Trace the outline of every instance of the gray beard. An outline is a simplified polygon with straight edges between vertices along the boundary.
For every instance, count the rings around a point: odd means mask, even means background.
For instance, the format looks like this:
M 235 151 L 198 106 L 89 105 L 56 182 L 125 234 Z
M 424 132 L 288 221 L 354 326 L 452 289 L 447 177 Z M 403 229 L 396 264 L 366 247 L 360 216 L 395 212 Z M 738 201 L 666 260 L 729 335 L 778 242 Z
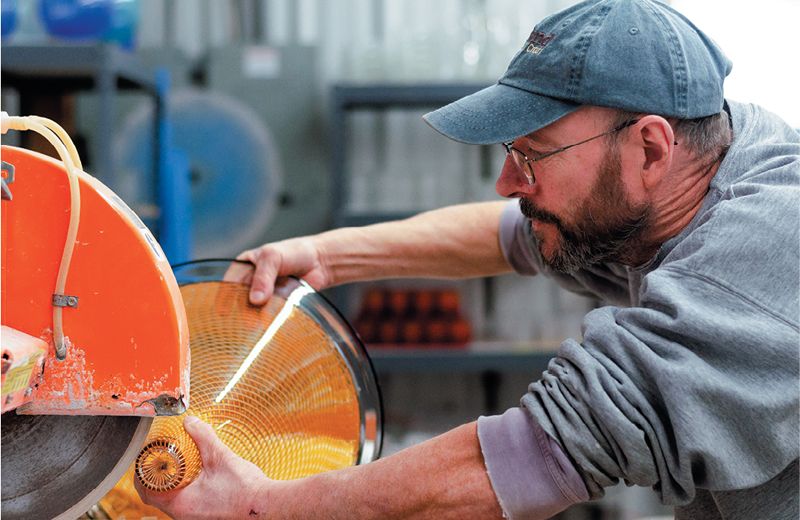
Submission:
M 539 248 L 543 262 L 554 271 L 567 274 L 595 265 L 608 262 L 622 262 L 639 256 L 643 247 L 642 237 L 649 226 L 651 213 L 649 206 L 634 206 L 627 200 L 619 172 L 619 156 L 610 150 L 601 166 L 601 173 L 591 195 L 579 212 L 574 226 L 568 226 L 554 214 L 537 208 L 527 198 L 520 199 L 521 212 L 528 218 L 555 225 L 560 233 L 559 243 L 553 256 L 549 259 L 543 254 L 541 241 Z

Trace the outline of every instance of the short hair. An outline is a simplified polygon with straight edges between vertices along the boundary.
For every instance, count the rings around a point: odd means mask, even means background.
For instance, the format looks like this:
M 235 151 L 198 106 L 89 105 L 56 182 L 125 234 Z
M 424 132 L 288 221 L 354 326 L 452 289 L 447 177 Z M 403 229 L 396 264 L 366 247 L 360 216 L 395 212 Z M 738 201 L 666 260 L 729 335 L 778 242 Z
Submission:
M 663 116 L 672 126 L 676 141 L 698 159 L 717 156 L 730 146 L 732 135 L 729 117 L 726 111 L 722 109 L 719 113 L 704 117 L 692 119 L 679 119 Z M 619 110 L 612 121 L 612 127 L 620 126 L 632 119 L 642 117 L 641 113 Z M 614 140 L 614 145 L 618 140 L 618 133 L 613 133 L 608 136 Z

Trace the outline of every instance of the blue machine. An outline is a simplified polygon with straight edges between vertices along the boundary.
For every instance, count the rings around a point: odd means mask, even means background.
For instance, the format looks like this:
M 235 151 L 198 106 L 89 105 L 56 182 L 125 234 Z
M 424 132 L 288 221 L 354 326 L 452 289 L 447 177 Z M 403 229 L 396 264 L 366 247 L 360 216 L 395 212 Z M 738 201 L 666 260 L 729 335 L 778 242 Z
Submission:
M 68 39 L 116 41 L 122 48 L 129 50 L 134 49 L 139 7 L 138 0 L 40 0 L 40 17 L 48 33 L 53 36 Z
M 123 199 L 131 202 L 134 207 L 156 203 L 161 213 L 155 226 L 166 251 L 172 242 L 181 251 L 181 236 L 191 240 L 191 257 L 228 257 L 262 242 L 277 203 L 281 177 L 277 151 L 267 127 L 249 110 L 235 99 L 218 94 L 185 89 L 168 96 L 167 118 L 171 127 L 169 140 L 173 150 L 179 150 L 186 155 L 182 158 L 173 153 L 161 154 L 171 163 L 163 168 L 167 171 L 188 167 L 190 182 L 188 187 L 183 186 L 180 174 L 156 176 L 153 171 L 152 134 L 154 128 L 152 104 L 148 102 L 132 113 L 117 134 L 114 146 L 115 170 L 125 177 L 124 183 L 116 189 Z M 180 202 L 184 189 L 190 192 L 191 226 L 185 221 Z M 179 254 L 166 253 L 172 263 L 177 262 Z

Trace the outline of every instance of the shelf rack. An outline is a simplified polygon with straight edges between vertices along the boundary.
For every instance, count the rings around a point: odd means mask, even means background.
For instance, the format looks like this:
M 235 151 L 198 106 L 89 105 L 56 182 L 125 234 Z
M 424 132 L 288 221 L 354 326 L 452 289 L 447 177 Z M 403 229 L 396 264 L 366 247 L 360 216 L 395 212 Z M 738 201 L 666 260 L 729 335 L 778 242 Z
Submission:
M 463 348 L 425 348 L 385 347 L 369 348 L 369 354 L 377 373 L 441 373 L 448 372 L 471 373 L 482 373 L 487 371 L 504 372 L 523 372 L 537 375 L 546 370 L 549 362 L 557 345 L 552 345 L 551 350 L 515 350 L 511 348 L 517 346 L 510 343 L 494 342 L 491 350 L 481 348 L 480 343 L 471 344 Z
M 92 174 L 114 189 L 118 181 L 113 168 L 112 141 L 114 130 L 116 95 L 119 90 L 140 90 L 154 97 L 156 114 L 155 120 L 156 156 L 154 158 L 157 179 L 163 164 L 158 156 L 160 148 L 159 132 L 165 115 L 165 92 L 168 86 L 161 83 L 153 73 L 141 65 L 135 56 L 121 50 L 113 44 L 99 43 L 95 44 L 23 45 L 3 45 L 1 65 L 3 85 L 17 89 L 21 96 L 50 96 L 88 90 L 96 92 L 98 101 L 94 137 L 91 147 L 93 163 Z
M 332 223 L 333 227 L 366 225 L 391 220 L 401 219 L 411 216 L 413 212 L 385 212 L 351 213 L 348 209 L 348 178 L 346 153 L 349 134 L 347 121 L 349 112 L 357 110 L 384 110 L 392 108 L 401 108 L 405 109 L 426 108 L 434 109 L 476 92 L 488 86 L 484 84 L 457 83 L 403 84 L 387 84 L 337 84 L 332 87 L 331 97 L 330 132 L 332 189 L 331 193 Z

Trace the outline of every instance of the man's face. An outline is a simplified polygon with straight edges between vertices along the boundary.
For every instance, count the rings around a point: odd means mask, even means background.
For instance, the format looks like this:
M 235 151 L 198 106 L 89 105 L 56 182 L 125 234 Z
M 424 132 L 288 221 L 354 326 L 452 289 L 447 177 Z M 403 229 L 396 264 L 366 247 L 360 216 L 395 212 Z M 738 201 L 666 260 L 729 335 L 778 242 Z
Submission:
M 569 201 L 558 214 L 538 207 L 533 198 L 521 194 L 520 199 L 521 212 L 530 220 L 532 230 L 537 239 L 540 252 L 545 263 L 556 271 L 567 273 L 601 262 L 623 261 L 639 248 L 643 234 L 648 228 L 651 213 L 649 204 L 635 204 L 631 202 L 622 179 L 619 148 L 611 145 L 606 150 L 595 176 L 595 180 L 588 193 L 580 200 Z

